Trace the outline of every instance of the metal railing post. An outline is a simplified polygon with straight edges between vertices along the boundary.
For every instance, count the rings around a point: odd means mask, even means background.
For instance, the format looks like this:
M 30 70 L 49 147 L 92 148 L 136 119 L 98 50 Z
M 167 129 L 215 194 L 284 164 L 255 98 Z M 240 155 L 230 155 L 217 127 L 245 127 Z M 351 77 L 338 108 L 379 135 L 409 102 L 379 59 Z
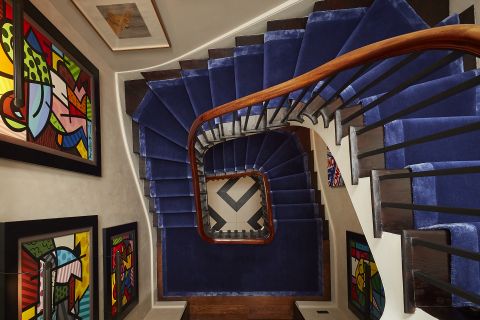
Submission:
M 115 259 L 116 263 L 115 272 L 116 293 L 117 316 L 120 312 L 122 304 L 121 299 L 121 258 L 120 253 L 118 250 L 115 254 Z
M 50 261 L 48 261 L 44 264 L 43 273 L 42 271 L 43 283 L 43 303 L 44 319 L 47 320 L 52 320 L 52 265 Z

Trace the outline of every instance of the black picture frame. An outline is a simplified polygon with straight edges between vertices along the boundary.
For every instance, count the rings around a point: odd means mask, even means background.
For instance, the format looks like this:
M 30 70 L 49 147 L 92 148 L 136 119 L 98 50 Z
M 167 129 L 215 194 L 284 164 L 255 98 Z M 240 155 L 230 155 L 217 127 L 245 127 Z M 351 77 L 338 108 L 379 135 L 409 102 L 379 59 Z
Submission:
M 74 232 L 77 230 L 84 230 L 88 229 L 91 234 L 90 256 L 91 260 L 90 272 L 91 280 L 90 297 L 92 309 L 92 320 L 99 320 L 98 287 L 98 216 L 94 215 L 92 216 L 82 216 L 67 218 L 62 218 L 8 222 L 0 223 L 0 320 L 5 320 L 18 319 L 19 309 L 19 278 L 18 271 L 20 258 L 19 255 L 20 251 L 19 244 L 21 239 L 33 237 L 48 236 L 53 234 Z
M 371 319 L 375 320 L 380 318 L 383 313 L 385 302 L 385 298 L 380 276 L 377 269 L 374 276 L 372 276 L 372 267 L 376 270 L 375 261 L 365 236 L 351 231 L 346 231 L 347 280 L 348 292 L 347 290 L 348 298 L 348 308 L 361 320 Z M 353 241 L 362 246 L 363 253 L 368 254 L 367 262 L 365 260 L 363 266 L 364 275 L 362 278 L 365 284 L 364 289 L 365 291 L 369 292 L 368 297 L 365 301 L 365 306 L 361 309 L 357 302 L 354 302 L 352 296 L 352 265 L 351 242 Z M 378 285 L 380 285 L 380 291 L 383 295 L 375 305 L 370 300 L 370 291 L 377 293 Z M 371 281 L 375 281 L 375 284 Z
M 104 276 L 104 320 L 120 320 L 124 318 L 138 305 L 139 297 L 139 289 L 138 276 L 139 272 L 138 265 L 138 225 L 136 221 L 131 223 L 109 227 L 103 229 L 103 241 L 104 263 L 103 278 Z M 112 284 L 111 280 L 112 260 L 112 248 L 111 239 L 115 236 L 121 235 L 126 233 L 133 233 L 134 237 L 133 255 L 134 277 L 135 282 L 132 300 L 122 307 L 120 311 L 116 315 L 112 315 L 111 309 L 112 303 Z
M 92 123 L 94 135 L 94 160 L 85 160 L 60 151 L 50 150 L 46 147 L 38 146 L 33 143 L 19 140 L 6 136 L 0 134 L 0 157 L 76 172 L 97 176 L 101 176 L 101 138 L 100 115 L 100 96 L 99 71 L 59 30 L 28 0 L 14 0 L 14 21 L 16 20 L 15 15 L 21 14 L 21 16 L 28 15 L 29 20 L 39 26 L 51 37 L 55 44 L 62 48 L 66 53 L 80 64 L 84 70 L 88 71 L 92 77 L 92 91 L 93 119 Z M 14 63 L 14 70 L 20 70 L 23 74 L 23 58 L 21 62 L 16 59 Z M 19 77 L 14 73 L 15 81 L 24 81 L 23 78 Z

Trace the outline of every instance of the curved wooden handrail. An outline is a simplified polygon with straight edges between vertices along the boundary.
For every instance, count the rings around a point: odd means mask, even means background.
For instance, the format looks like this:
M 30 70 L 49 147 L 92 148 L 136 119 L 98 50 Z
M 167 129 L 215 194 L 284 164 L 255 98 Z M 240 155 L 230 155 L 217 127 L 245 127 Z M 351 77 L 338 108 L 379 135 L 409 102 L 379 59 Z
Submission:
M 199 182 L 195 152 L 196 132 L 203 123 L 218 117 L 290 93 L 311 85 L 329 77 L 341 71 L 383 59 L 410 53 L 437 49 L 456 50 L 475 55 L 480 57 L 480 26 L 468 24 L 438 27 L 406 34 L 391 38 L 368 45 L 347 53 L 328 62 L 306 73 L 280 84 L 227 103 L 206 112 L 197 117 L 190 128 L 188 139 L 189 158 L 192 170 L 192 177 L 198 221 L 202 221 Z M 206 235 L 203 229 L 203 225 L 199 222 L 198 229 L 201 237 L 210 242 L 216 242 Z

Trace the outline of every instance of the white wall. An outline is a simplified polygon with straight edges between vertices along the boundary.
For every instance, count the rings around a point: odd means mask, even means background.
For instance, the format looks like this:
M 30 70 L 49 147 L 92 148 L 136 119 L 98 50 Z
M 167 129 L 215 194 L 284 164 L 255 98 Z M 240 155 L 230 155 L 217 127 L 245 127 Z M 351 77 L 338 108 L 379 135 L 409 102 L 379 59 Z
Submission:
M 50 0 L 64 16 L 68 16 L 71 23 L 75 25 L 81 36 L 95 47 L 98 53 L 105 58 L 110 67 L 116 71 L 126 71 L 151 67 L 170 61 L 175 61 L 181 56 L 225 34 L 261 14 L 278 6 L 285 5 L 296 11 L 289 11 L 288 15 L 277 14 L 277 18 L 301 16 L 307 14 L 313 7 L 314 0 L 241 0 L 156 0 L 167 34 L 171 42 L 171 48 L 123 51 L 112 52 L 102 39 L 96 35 L 94 30 L 87 20 L 81 15 L 71 0 Z M 233 35 L 227 41 L 219 42 L 200 51 L 190 57 L 197 58 L 207 58 L 207 49 L 231 46 L 235 43 Z M 262 22 L 252 28 L 245 30 L 245 34 L 263 32 L 266 24 Z M 178 67 L 177 63 L 173 63 L 168 67 Z
M 325 207 L 325 216 L 329 223 L 331 257 L 332 299 L 338 308 L 351 318 L 356 318 L 348 308 L 347 258 L 346 245 L 346 230 L 362 234 L 364 234 L 347 191 L 344 187 L 332 188 L 328 186 L 327 167 L 327 147 L 325 143 L 319 135 L 312 131 L 311 136 L 312 147 L 315 155 L 315 169 L 317 173 L 318 186 L 321 192 L 322 197 L 322 201 Z
M 476 6 L 475 7 L 475 19 L 477 24 L 480 20 L 480 0 L 450 0 L 450 13 L 461 13 L 472 5 Z

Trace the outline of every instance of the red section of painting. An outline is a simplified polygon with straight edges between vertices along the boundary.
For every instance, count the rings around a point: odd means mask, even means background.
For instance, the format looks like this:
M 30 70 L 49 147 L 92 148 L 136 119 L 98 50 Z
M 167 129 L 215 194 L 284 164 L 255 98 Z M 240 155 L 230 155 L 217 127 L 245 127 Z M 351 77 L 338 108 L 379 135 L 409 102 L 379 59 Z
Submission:
M 10 4 L 8 3 L 6 3 L 6 7 L 5 10 L 6 14 L 6 18 L 10 20 L 13 20 L 13 10 Z
M 38 264 L 26 251 L 22 250 L 21 255 L 22 262 L 21 267 L 22 277 L 21 275 L 22 283 L 22 309 L 24 310 L 29 307 L 38 303 L 39 299 L 38 293 L 39 287 L 39 275 L 38 271 L 40 267 Z
M 112 269 L 113 271 L 116 267 L 116 259 L 115 257 L 117 252 L 118 252 L 122 255 L 125 251 L 125 244 L 126 243 L 122 242 L 112 248 Z
M 52 42 L 47 38 L 27 21 L 25 19 L 24 21 L 24 34 L 25 38 L 27 38 L 30 31 L 32 31 L 36 37 L 42 49 L 42 56 L 46 59 L 48 66 L 52 67 L 52 56 L 51 52 Z
M 0 0 L 0 19 L 1 21 L 4 17 L 4 15 L 5 5 L 3 0 Z
M 358 260 L 362 259 L 369 260 L 369 253 L 367 252 L 361 251 L 354 248 L 351 248 L 351 256 L 357 259 Z
M 69 280 L 69 289 L 68 304 L 69 310 L 72 310 L 74 308 L 75 304 L 75 278 L 73 277 L 72 276 Z

